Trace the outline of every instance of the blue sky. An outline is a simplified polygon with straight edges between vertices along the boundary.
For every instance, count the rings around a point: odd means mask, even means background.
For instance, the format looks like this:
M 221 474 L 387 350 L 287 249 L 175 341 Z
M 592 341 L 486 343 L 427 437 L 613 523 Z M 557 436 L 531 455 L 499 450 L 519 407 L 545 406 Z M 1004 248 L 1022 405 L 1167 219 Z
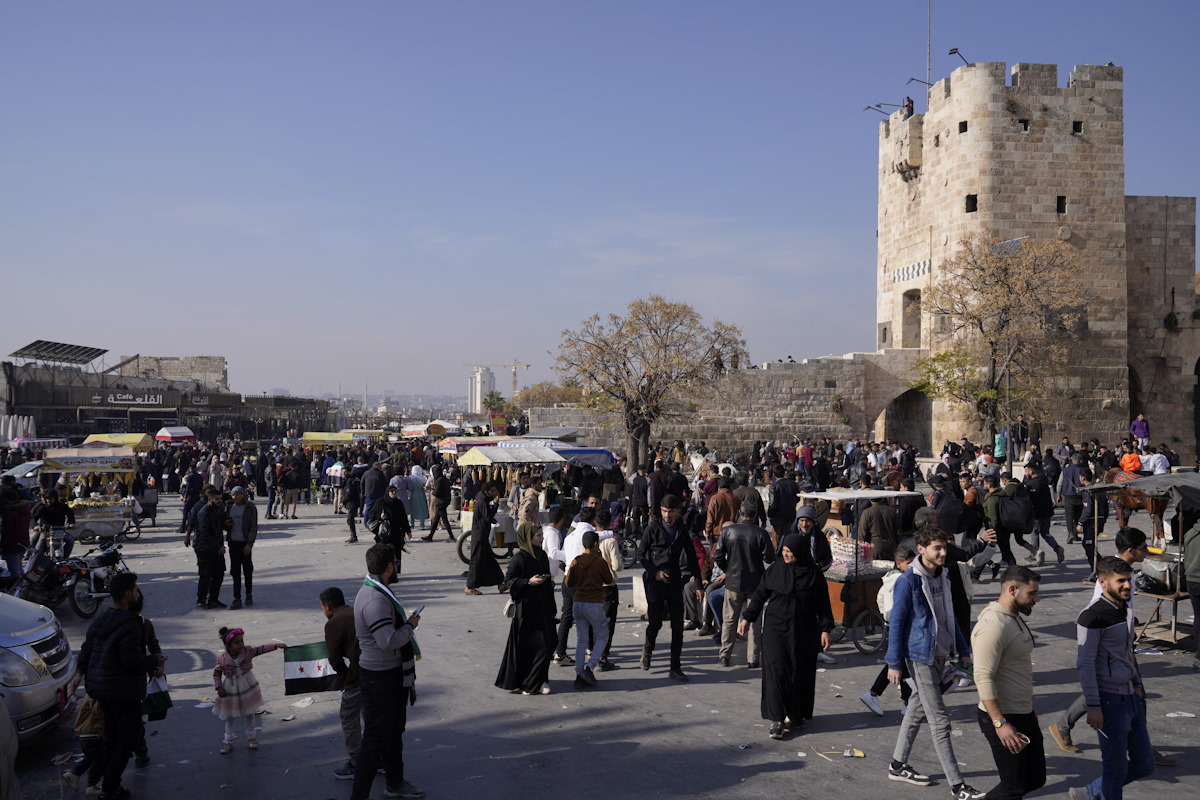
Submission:
M 844 353 L 873 348 L 877 127 L 880 116 L 863 105 L 924 97 L 906 79 L 925 76 L 925 0 L 851 3 L 660 1 L 215 2 L 7 3 L 0 13 L 0 258 L 7 281 L 3 353 L 40 338 L 154 355 L 225 354 L 234 390 L 252 393 L 281 385 L 301 394 L 371 386 L 405 392 L 465 393 L 469 362 L 529 361 L 522 383 L 548 379 L 559 332 L 593 313 L 620 312 L 631 299 L 658 292 L 744 329 L 753 361 Z M 1195 0 L 942 2 L 934 2 L 933 79 L 962 63 L 946 51 L 958 46 L 969 60 L 1058 63 L 1061 84 L 1073 64 L 1114 62 L 1125 67 L 1127 193 L 1195 196 L 1199 179 L 1196 40 L 1200 10 Z

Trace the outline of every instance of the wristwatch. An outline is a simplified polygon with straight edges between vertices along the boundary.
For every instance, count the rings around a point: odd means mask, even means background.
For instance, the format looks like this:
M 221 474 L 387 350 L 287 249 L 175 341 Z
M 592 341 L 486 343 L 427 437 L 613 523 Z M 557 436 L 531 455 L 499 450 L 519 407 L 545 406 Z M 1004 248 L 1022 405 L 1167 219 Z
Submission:
M 1007 724 L 1007 720 L 1003 717 L 997 720 L 992 720 L 992 723 L 995 729 L 1000 729 L 1003 725 Z

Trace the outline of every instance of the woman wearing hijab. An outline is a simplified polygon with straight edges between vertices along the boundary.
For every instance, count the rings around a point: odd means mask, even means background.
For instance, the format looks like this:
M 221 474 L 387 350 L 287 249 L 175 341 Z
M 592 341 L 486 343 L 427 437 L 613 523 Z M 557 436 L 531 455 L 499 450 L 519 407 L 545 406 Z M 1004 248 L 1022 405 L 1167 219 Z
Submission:
M 825 577 L 812 560 L 810 551 L 799 534 L 791 533 L 784 537 L 781 550 L 782 557 L 771 564 L 743 613 L 737 632 L 743 636 L 750 624 L 762 613 L 762 685 L 761 716 L 770 722 L 769 736 L 774 739 L 782 739 L 786 725 L 793 729 L 801 728 L 813 715 L 817 653 L 829 648 L 834 623 Z
M 409 496 L 410 502 L 410 512 L 413 524 L 423 529 L 427 526 L 429 515 L 429 507 L 426 492 L 427 479 L 423 469 L 420 465 L 413 465 L 409 478 L 410 492 Z
M 543 549 L 543 530 L 535 523 L 523 523 L 518 529 L 518 551 L 512 558 L 505 578 L 515 610 L 508 639 L 495 685 L 509 691 L 521 690 L 524 695 L 538 693 L 549 694 L 548 672 L 557 639 L 555 624 L 556 608 L 554 588 L 547 555 Z
M 497 586 L 501 592 L 505 591 L 504 575 L 491 548 L 492 528 L 498 506 L 497 502 L 502 490 L 502 485 L 494 481 L 485 484 L 476 496 L 473 506 L 473 513 L 471 533 L 471 553 L 464 593 L 470 595 L 481 595 L 480 587 Z

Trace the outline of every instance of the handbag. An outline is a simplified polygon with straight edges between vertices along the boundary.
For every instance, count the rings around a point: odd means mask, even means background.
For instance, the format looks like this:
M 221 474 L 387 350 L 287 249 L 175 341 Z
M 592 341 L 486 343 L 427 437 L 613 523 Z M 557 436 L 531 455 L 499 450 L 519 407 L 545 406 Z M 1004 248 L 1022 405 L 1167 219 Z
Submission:
M 169 689 L 165 677 L 156 676 L 150 679 L 147 686 L 147 694 L 142 703 L 141 712 L 147 715 L 149 721 L 159 721 L 166 718 L 167 710 L 173 706 L 173 702 L 169 694 Z

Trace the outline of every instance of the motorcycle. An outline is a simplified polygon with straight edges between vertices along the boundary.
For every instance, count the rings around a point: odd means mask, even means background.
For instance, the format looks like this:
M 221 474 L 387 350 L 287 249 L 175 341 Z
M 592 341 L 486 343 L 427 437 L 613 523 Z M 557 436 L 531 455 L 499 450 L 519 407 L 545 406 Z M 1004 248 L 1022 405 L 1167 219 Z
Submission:
M 30 554 L 23 573 L 11 590 L 12 595 L 25 600 L 54 608 L 72 595 L 78 576 L 80 565 L 76 559 L 64 557 L 65 529 L 56 527 L 48 531 L 40 530 L 33 544 L 28 550 Z
M 108 596 L 111 579 L 117 574 L 130 572 L 121 552 L 121 545 L 111 540 L 107 540 L 78 558 L 72 559 L 77 568 L 77 575 L 69 597 L 71 605 L 76 614 L 82 618 L 90 618 L 95 615 L 103 599 Z M 99 550 L 99 555 L 91 555 Z
M 45 531 L 40 531 L 29 550 L 31 554 L 25 568 L 25 572 L 12 588 L 11 594 L 19 598 L 53 608 L 68 600 L 74 612 L 81 618 L 88 619 L 96 614 L 103 599 L 108 596 L 109 583 L 113 575 L 129 571 L 120 552 L 121 546 L 110 540 L 80 556 L 64 557 L 65 528 L 53 528 L 47 536 Z M 92 556 L 98 549 L 99 555 Z

